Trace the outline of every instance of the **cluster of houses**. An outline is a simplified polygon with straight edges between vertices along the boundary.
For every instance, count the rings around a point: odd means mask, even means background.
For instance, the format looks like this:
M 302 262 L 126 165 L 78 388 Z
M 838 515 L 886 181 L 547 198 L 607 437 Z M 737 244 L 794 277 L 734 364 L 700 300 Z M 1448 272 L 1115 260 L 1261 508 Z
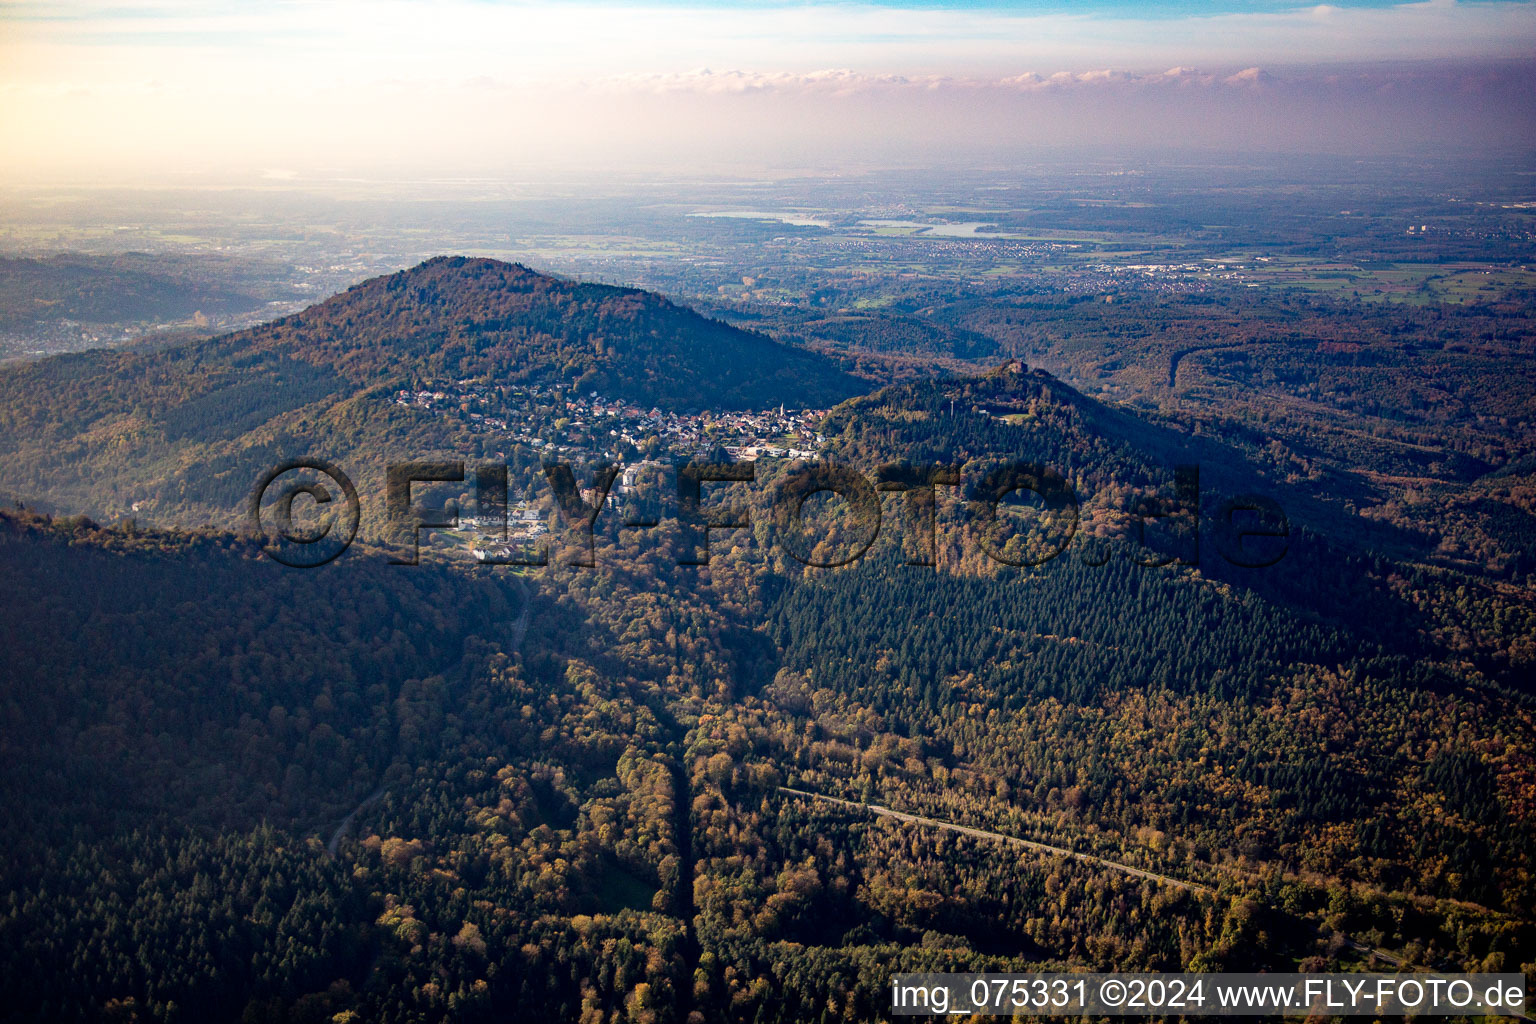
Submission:
M 549 533 L 548 511 L 523 500 L 509 507 L 505 535 L 501 536 L 500 524 L 471 516 L 460 518 L 458 532 L 466 535 L 473 556 L 478 562 L 488 564 L 505 564 L 526 553 L 528 545 Z M 625 465 L 601 500 L 605 510 L 618 510 L 626 500 L 646 491 L 654 495 L 671 484 L 666 475 L 673 467 L 660 460 L 646 459 Z M 590 506 L 600 500 L 599 492 L 593 487 L 581 487 L 579 493 L 582 501 Z
M 482 521 L 474 517 L 460 518 L 459 530 L 469 535 L 471 553 L 477 562 L 490 564 L 511 562 L 517 555 L 513 545 L 520 547 L 547 534 L 549 530 L 545 514 L 524 501 L 509 508 L 505 540 L 488 531 L 499 533 L 498 524 Z
M 666 478 L 673 462 L 722 449 L 734 460 L 749 461 L 763 458 L 812 460 L 825 448 L 825 437 L 817 431 L 823 410 L 788 410 L 675 412 L 644 408 L 592 392 L 579 396 L 536 385 L 501 387 L 472 380 L 428 384 L 395 392 L 394 404 L 457 419 L 465 429 L 490 432 L 553 457 L 575 461 L 614 458 L 627 461 L 603 500 L 606 507 L 616 510 L 642 493 L 662 493 L 672 485 Z M 518 561 L 549 529 L 549 511 L 539 503 L 520 503 L 509 508 L 505 535 L 498 524 L 467 516 L 460 519 L 458 532 L 475 559 L 485 564 Z M 582 489 L 582 499 L 589 504 L 598 499 L 591 489 Z
M 609 434 L 641 448 L 653 437 L 661 441 L 664 448 L 679 454 L 694 454 L 719 442 L 733 458 L 753 460 L 758 457 L 813 458 L 824 439 L 816 430 L 824 410 L 786 410 L 782 404 L 777 410 L 687 413 L 667 412 L 655 408 L 645 411 L 604 400 L 595 393 L 565 402 L 573 427 L 606 429 Z
M 470 379 L 395 392 L 394 404 L 460 418 L 468 428 L 504 434 L 511 440 L 547 452 L 575 455 L 619 451 L 623 446 L 685 458 L 720 446 L 736 459 L 777 458 L 814 458 L 826 440 L 817 430 L 823 409 L 747 411 L 674 412 L 656 408 L 644 409 L 632 403 L 604 397 L 595 392 L 572 396 L 538 385 L 509 388 L 495 387 Z
M 484 389 L 474 390 L 472 381 L 461 381 L 451 390 L 401 390 L 396 392 L 394 404 L 425 410 L 461 410 L 469 421 L 489 430 L 504 431 L 510 429 L 505 417 L 492 416 L 478 411 L 465 411 L 470 403 L 479 404 L 486 402 L 491 396 Z

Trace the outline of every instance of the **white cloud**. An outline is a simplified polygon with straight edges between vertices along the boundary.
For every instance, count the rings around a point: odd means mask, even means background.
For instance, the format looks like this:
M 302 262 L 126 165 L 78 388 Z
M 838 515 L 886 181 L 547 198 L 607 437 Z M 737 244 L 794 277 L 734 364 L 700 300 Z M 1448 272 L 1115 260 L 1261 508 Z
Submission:
M 1036 141 L 1191 141 L 1214 145 L 1408 146 L 1439 138 L 1479 144 L 1531 140 L 1531 66 L 1496 62 L 1536 53 L 1536 4 L 1419 2 L 1387 8 L 1318 7 L 1154 19 L 974 10 L 892 9 L 857 3 L 721 8 L 452 0 L 333 0 L 258 8 L 166 2 L 128 14 L 112 3 L 89 1 L 59 11 L 28 2 L 0 4 L 1 177 L 42 176 L 80 168 L 159 173 L 191 161 L 247 169 L 404 166 L 446 161 L 493 168 L 530 160 L 697 160 L 699 154 L 834 161 L 856 152 L 872 159 L 913 158 Z M 1472 89 L 1479 103 L 1451 106 Z M 1415 65 L 1430 57 L 1455 65 Z
M 1240 66 L 1340 60 L 1519 57 L 1536 50 L 1536 5 L 1521 3 L 1409 3 L 1387 8 L 1318 7 L 1164 18 L 1139 18 L 978 10 L 910 9 L 839 3 L 724 8 L 552 2 L 486 3 L 473 0 L 352 0 L 219 8 L 163 2 L 127 13 L 111 4 L 87 3 L 43 13 L 30 3 L 0 5 L 0 47 L 7 80 L 76 76 L 108 81 L 173 73 L 184 86 L 214 84 L 235 74 L 268 72 L 264 85 L 273 87 L 272 70 L 297 87 L 339 74 L 351 78 L 425 80 L 479 75 L 555 81 L 623 73 L 662 74 L 704 66 L 808 71 L 820 67 L 849 67 L 864 73 L 1004 75 L 1021 67 L 1048 65 L 1080 72 L 1104 67 L 1149 72 L 1184 64 Z

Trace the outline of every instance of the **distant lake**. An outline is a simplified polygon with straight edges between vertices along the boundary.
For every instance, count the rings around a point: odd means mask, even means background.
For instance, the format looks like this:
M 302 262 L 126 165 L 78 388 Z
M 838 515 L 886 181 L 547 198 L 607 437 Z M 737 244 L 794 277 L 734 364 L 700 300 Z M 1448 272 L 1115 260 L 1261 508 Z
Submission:
M 976 237 L 979 233 L 979 229 L 993 223 L 984 221 L 945 223 L 932 223 L 897 220 L 885 220 L 875 219 L 858 221 L 861 226 L 903 228 L 920 231 L 925 235 L 945 237 Z M 988 237 L 996 237 L 997 233 L 988 233 Z
M 687 215 L 691 217 L 722 218 L 744 219 L 774 221 L 793 226 L 831 227 L 826 221 L 804 213 L 749 211 L 730 211 L 728 212 L 698 212 Z

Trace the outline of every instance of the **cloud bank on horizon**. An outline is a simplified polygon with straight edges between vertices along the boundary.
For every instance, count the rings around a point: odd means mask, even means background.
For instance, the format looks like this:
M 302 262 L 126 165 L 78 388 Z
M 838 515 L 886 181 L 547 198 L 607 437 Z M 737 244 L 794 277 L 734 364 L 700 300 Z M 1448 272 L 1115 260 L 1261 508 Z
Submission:
M 61 6 L 30 0 L 0 0 L 0 181 L 243 179 L 273 166 L 306 175 L 482 174 L 606 166 L 712 169 L 835 169 L 850 162 L 921 164 L 1002 159 L 1050 146 L 1194 147 L 1311 152 L 1529 152 L 1536 134 L 1536 4 L 1514 0 L 1297 6 L 1275 0 L 1224 0 L 1134 5 L 1118 0 L 961 0 L 828 3 L 560 0 L 331 0 L 252 7 L 167 0 L 129 7 L 91 0 Z

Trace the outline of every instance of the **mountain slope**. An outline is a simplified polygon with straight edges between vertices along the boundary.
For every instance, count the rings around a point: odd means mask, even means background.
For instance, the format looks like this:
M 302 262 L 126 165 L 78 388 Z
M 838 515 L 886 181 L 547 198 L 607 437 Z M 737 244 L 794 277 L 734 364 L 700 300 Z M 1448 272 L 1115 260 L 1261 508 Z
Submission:
M 558 383 L 640 403 L 671 408 L 751 408 L 784 402 L 825 406 L 863 389 L 828 361 L 697 314 L 658 295 L 634 289 L 568 281 L 489 259 L 438 257 L 407 271 L 366 281 L 303 312 L 211 344 L 210 353 L 279 352 L 334 371 L 354 385 L 374 384 L 383 376 L 456 378 L 487 376 L 506 383 Z
M 498 443 L 486 438 L 444 438 L 441 424 L 392 404 L 394 389 L 471 378 L 500 386 L 536 385 L 681 410 L 832 405 L 864 388 L 829 360 L 701 316 L 652 293 L 570 282 L 490 259 L 444 258 L 364 283 L 300 313 L 242 332 L 157 351 L 94 351 L 0 369 L 0 493 L 70 511 L 116 516 L 144 503 L 159 520 L 232 522 L 254 477 L 282 457 L 319 453 L 338 459 L 364 453 L 373 461 Z

